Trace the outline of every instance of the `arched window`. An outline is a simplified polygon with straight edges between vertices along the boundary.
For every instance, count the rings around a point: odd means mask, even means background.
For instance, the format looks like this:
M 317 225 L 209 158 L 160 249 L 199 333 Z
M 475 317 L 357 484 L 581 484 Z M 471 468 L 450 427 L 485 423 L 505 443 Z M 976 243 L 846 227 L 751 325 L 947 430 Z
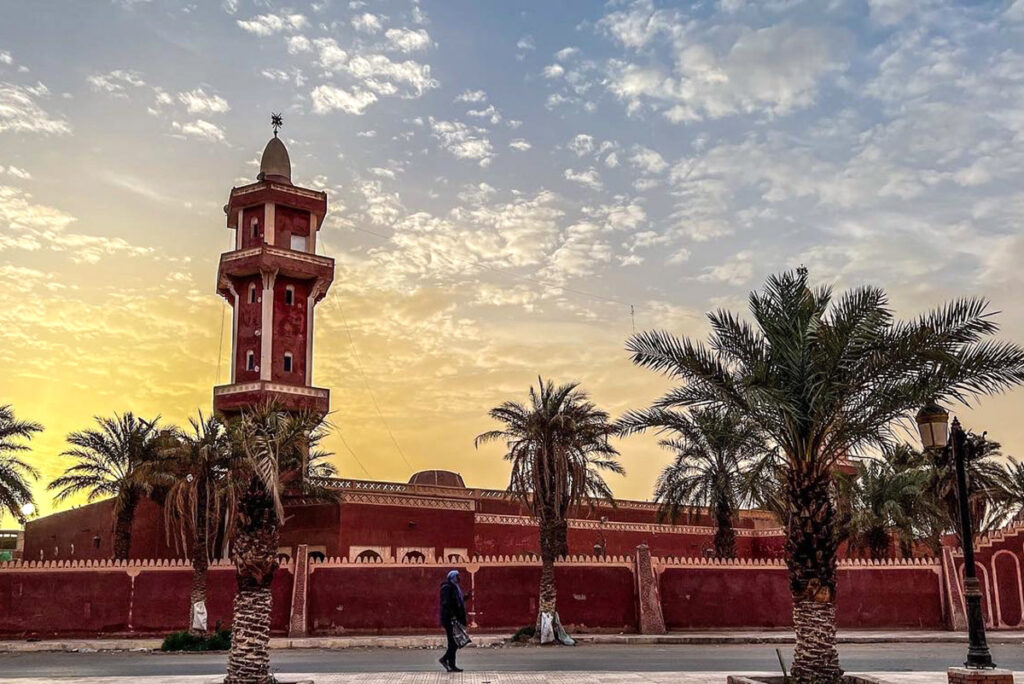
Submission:
M 356 559 L 360 562 L 378 562 L 382 559 L 379 553 L 375 551 L 367 549 L 363 551 L 357 555 Z
M 425 555 L 421 552 L 417 551 L 410 551 L 405 554 L 402 562 L 409 563 L 424 563 L 426 559 Z
M 253 238 L 259 238 L 259 223 L 258 218 L 253 217 L 251 221 L 251 234 Z
M 257 302 L 256 287 L 255 283 L 251 283 L 249 286 L 249 294 L 248 299 L 249 303 L 253 303 Z
M 290 306 L 294 304 L 295 296 L 295 291 L 294 286 L 290 285 L 285 287 L 284 298 L 284 304 Z
M 291 352 L 285 352 L 283 360 L 283 372 L 292 372 L 293 366 L 293 358 Z
M 246 369 L 249 371 L 255 371 L 255 358 L 253 350 L 249 350 L 246 354 Z

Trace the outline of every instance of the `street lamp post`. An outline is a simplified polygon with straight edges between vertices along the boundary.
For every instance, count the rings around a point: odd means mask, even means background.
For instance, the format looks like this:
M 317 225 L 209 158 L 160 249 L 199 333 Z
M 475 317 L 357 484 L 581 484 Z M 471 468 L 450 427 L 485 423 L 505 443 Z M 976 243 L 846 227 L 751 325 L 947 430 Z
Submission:
M 947 428 L 949 415 L 942 407 L 932 402 L 920 410 L 916 416 L 923 446 L 927 449 L 951 450 L 955 466 L 958 507 L 961 525 L 961 539 L 964 562 L 964 589 L 969 635 L 969 647 L 965 666 L 969 668 L 995 668 L 986 639 L 981 603 L 982 597 L 974 560 L 973 527 L 969 508 L 965 461 L 971 456 L 968 452 L 975 448 L 968 442 L 967 437 L 958 420 L 954 418 L 951 428 Z

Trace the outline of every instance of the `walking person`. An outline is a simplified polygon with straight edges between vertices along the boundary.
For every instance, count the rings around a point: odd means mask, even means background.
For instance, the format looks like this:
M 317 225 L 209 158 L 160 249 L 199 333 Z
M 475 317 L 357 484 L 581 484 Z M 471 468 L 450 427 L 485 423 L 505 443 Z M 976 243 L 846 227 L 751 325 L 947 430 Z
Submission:
M 467 622 L 465 606 L 465 600 L 468 596 L 463 593 L 460 583 L 460 574 L 458 570 L 451 570 L 440 587 L 440 620 L 447 636 L 447 649 L 445 653 L 439 660 L 442 666 L 449 672 L 463 672 L 456 664 L 456 654 L 458 649 L 468 641 L 465 631 L 465 626 Z M 457 639 L 456 631 L 460 632 L 459 636 L 465 639 L 461 645 Z

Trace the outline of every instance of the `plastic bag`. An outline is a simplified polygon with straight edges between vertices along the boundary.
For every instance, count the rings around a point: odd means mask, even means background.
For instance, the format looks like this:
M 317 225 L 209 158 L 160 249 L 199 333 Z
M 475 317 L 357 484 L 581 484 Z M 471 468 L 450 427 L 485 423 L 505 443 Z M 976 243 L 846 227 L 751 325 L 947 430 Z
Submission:
M 198 630 L 207 631 L 207 623 L 208 617 L 205 603 L 201 602 L 197 602 L 192 605 L 192 614 L 191 629 Z

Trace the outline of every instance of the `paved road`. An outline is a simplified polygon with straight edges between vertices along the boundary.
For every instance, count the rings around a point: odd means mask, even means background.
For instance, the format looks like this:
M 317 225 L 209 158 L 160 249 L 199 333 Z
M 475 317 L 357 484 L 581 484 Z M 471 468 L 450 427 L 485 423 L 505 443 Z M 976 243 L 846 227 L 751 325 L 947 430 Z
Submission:
M 772 671 L 778 669 L 774 647 L 765 645 L 671 646 L 632 646 L 602 645 L 571 648 L 514 647 L 494 649 L 468 649 L 460 654 L 460 665 L 472 671 L 636 671 L 655 672 L 678 671 Z M 225 655 L 138 653 L 102 653 L 21 653 L 0 655 L 0 681 L 29 677 L 58 678 L 97 676 L 156 676 L 214 675 L 224 672 Z M 410 649 L 349 649 L 336 651 L 305 649 L 272 652 L 272 662 L 274 671 L 285 673 L 406 672 L 439 670 L 436 660 L 441 651 Z M 963 660 L 966 647 L 958 644 L 898 644 L 854 645 L 840 646 L 843 667 L 850 671 L 940 671 Z M 992 653 L 1000 666 L 1024 671 L 1024 647 L 998 644 Z M 788 649 L 783 650 L 788 663 L 790 657 Z

